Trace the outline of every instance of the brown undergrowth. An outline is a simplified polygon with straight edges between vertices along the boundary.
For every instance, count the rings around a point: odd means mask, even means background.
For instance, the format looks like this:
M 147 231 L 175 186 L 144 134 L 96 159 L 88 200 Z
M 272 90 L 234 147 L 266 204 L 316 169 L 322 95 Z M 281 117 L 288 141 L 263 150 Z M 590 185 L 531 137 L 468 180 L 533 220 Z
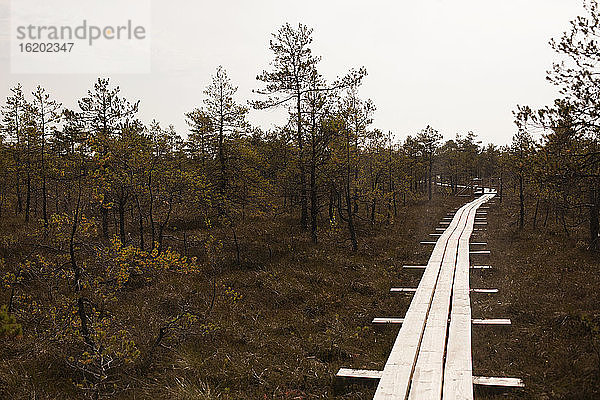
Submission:
M 371 319 L 378 316 L 403 316 L 412 297 L 388 293 L 391 286 L 416 287 L 421 272 L 401 269 L 403 264 L 418 264 L 427 261 L 431 248 L 419 245 L 449 210 L 463 203 L 465 199 L 439 198 L 430 203 L 422 201 L 401 209 L 393 224 L 361 222 L 360 227 L 360 250 L 352 254 L 343 227 L 325 227 L 320 233 L 320 244 L 312 246 L 308 235 L 295 228 L 295 219 L 251 220 L 235 228 L 241 253 L 239 264 L 229 228 L 214 229 L 225 240 L 217 268 L 208 267 L 194 239 L 206 234 L 191 224 L 179 223 L 172 236 L 187 234 L 189 256 L 199 256 L 204 269 L 197 277 L 170 275 L 149 285 L 135 286 L 119 297 L 119 317 L 128 323 L 142 356 L 122 377 L 123 389 L 110 397 L 125 399 L 368 399 L 373 395 L 374 386 L 354 384 L 335 390 L 334 376 L 339 367 L 382 369 L 399 328 L 392 326 L 373 327 Z M 568 239 L 560 228 L 546 227 L 516 229 L 513 204 L 507 199 L 488 210 L 489 229 L 474 236 L 475 241 L 487 241 L 492 254 L 490 259 L 472 259 L 474 264 L 492 264 L 493 270 L 472 272 L 471 287 L 498 288 L 499 294 L 473 294 L 473 318 L 512 318 L 511 328 L 481 327 L 473 328 L 473 362 L 475 375 L 523 377 L 527 388 L 500 393 L 478 391 L 476 398 L 571 399 L 591 399 L 600 397 L 599 279 L 597 255 L 587 251 L 576 232 Z M 65 348 L 57 347 L 52 339 L 31 333 L 37 328 L 32 321 L 22 321 L 24 336 L 3 342 L 0 354 L 0 392 L 4 398 L 68 399 L 84 396 L 71 383 L 74 374 L 65 361 Z M 148 361 L 147 355 L 165 319 L 183 306 L 203 310 L 203 319 L 167 339 Z M 18 255 L 28 251 L 23 234 L 6 228 L 1 250 L 7 269 Z M 211 308 L 214 283 L 216 298 Z M 181 244 L 170 243 L 182 251 Z
M 297 221 L 291 218 L 249 220 L 235 228 L 240 252 L 239 264 L 231 227 L 213 228 L 212 235 L 223 240 L 223 248 L 211 267 L 201 246 L 208 234 L 183 218 L 168 235 L 175 237 L 187 236 L 189 256 L 198 256 L 202 271 L 196 275 L 165 274 L 153 277 L 151 284 L 133 283 L 120 291 L 113 317 L 127 327 L 141 354 L 134 364 L 117 377 L 120 389 L 108 397 L 128 399 L 292 399 L 329 398 L 360 399 L 368 397 L 373 389 L 359 384 L 334 393 L 333 378 L 339 367 L 383 368 L 398 327 L 375 328 L 369 322 L 376 316 L 403 315 L 411 298 L 388 294 L 393 284 L 417 285 L 420 273 L 400 271 L 403 264 L 427 261 L 430 249 L 419 244 L 458 199 L 440 197 L 431 202 L 420 201 L 401 208 L 392 223 L 359 221 L 359 252 L 351 252 L 344 226 L 325 226 L 320 232 L 320 244 L 310 244 L 310 236 L 296 227 Z M 66 362 L 70 348 L 39 332 L 35 318 L 23 318 L 23 337 L 4 341 L 0 354 L 0 392 L 3 398 L 64 399 L 85 397 L 71 382 L 78 377 Z M 7 270 L 31 250 L 25 232 L 7 229 L 1 251 Z M 161 327 L 184 308 L 197 311 L 201 317 L 177 332 L 173 331 L 152 351 Z M 169 244 L 183 253 L 182 243 L 172 240 Z M 5 290 L 1 302 L 9 295 Z M 27 290 L 39 290 L 30 285 Z
M 472 274 L 471 287 L 492 287 L 501 290 L 496 295 L 473 295 L 473 317 L 494 318 L 511 318 L 511 328 L 473 327 L 473 362 L 475 375 L 521 377 L 526 385 L 525 389 L 504 393 L 482 392 L 480 398 L 565 399 L 600 399 L 600 377 L 597 330 L 600 314 L 600 262 L 596 253 L 588 252 L 582 239 L 586 232 L 572 231 L 568 238 L 559 223 L 545 225 L 540 221 L 533 229 L 532 222 L 528 220 L 524 230 L 518 231 L 516 222 L 518 210 L 515 203 L 507 199 L 489 210 L 489 230 L 480 236 L 488 242 L 491 253 L 490 262 L 495 269 Z

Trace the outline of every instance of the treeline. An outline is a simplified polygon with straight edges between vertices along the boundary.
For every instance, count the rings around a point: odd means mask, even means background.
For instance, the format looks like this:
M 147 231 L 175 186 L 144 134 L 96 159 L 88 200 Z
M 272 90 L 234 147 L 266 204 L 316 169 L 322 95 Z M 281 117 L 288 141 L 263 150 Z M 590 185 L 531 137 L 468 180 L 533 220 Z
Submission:
M 360 218 L 373 222 L 380 217 L 389 220 L 397 215 L 398 206 L 426 192 L 431 199 L 434 180 L 448 182 L 454 192 L 460 184 L 469 184 L 474 177 L 491 177 L 500 151 L 492 145 L 482 150 L 473 132 L 442 144 L 442 135 L 429 126 L 399 144 L 392 133 L 370 128 L 375 107 L 371 101 L 359 98 L 358 88 L 366 75 L 364 68 L 357 69 L 329 84 L 318 72 L 319 58 L 311 54 L 312 30 L 302 25 L 295 28 L 285 25 L 275 34 L 270 46 L 273 52 L 272 70 L 263 72 L 257 77 L 264 87 L 255 91 L 259 99 L 249 104 L 255 108 L 285 107 L 289 112 L 289 123 L 276 130 L 266 132 L 246 122 L 248 107 L 235 99 L 237 89 L 222 66 L 218 68 L 206 90 L 203 105 L 185 114 L 189 129 L 186 136 L 156 122 L 146 126 L 136 118 L 139 101 L 131 102 L 121 97 L 119 87 L 112 87 L 108 79 L 99 79 L 85 97 L 78 101 L 79 110 L 66 110 L 40 86 L 30 97 L 25 95 L 20 84 L 15 87 L 2 109 L 2 176 L 0 191 L 0 214 L 21 216 L 25 224 L 41 220 L 46 230 L 52 215 L 72 214 L 80 185 L 88 195 L 83 198 L 88 217 L 96 218 L 103 239 L 117 235 L 122 243 L 134 243 L 142 249 L 157 247 L 161 250 L 165 229 L 174 216 L 185 214 L 199 220 L 235 223 L 252 214 L 292 212 L 317 243 L 319 221 L 344 221 L 354 249 L 358 248 L 353 220 Z

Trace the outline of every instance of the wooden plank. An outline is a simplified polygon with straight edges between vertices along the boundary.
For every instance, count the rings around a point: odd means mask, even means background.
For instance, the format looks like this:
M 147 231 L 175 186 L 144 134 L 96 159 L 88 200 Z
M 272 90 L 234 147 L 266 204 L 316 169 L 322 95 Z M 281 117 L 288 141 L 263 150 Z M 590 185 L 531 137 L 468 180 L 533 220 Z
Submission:
M 470 269 L 474 269 L 483 270 L 492 269 L 492 266 L 488 265 L 474 265 L 470 267 Z M 405 269 L 424 269 L 428 266 L 424 265 L 406 265 L 402 267 Z
M 473 325 L 511 325 L 511 320 L 509 319 L 473 319 L 472 321 Z
M 521 378 L 497 377 L 491 377 L 473 376 L 472 381 L 474 385 L 489 386 L 505 387 L 509 387 L 524 388 L 525 386 Z
M 435 242 L 421 242 L 435 246 L 426 266 L 404 266 L 404 268 L 424 269 L 423 277 L 417 288 L 392 288 L 391 292 L 415 293 L 405 317 L 375 318 L 372 323 L 389 324 L 402 324 L 383 371 L 351 370 L 343 372 L 351 377 L 365 376 L 371 379 L 380 379 L 374 399 L 411 399 L 432 398 L 473 399 L 473 383 L 471 353 L 471 326 L 475 324 L 486 325 L 510 325 L 509 319 L 472 319 L 469 295 L 471 291 L 479 293 L 495 293 L 498 289 L 469 289 L 469 269 L 492 269 L 487 265 L 470 267 L 469 254 L 490 254 L 487 250 L 469 252 L 469 245 L 485 245 L 485 243 L 468 243 L 475 226 L 478 208 L 494 196 L 484 191 L 483 195 L 460 208 L 446 228 L 435 228 L 439 233 L 429 234 L 440 238 Z
M 511 325 L 511 319 L 471 319 L 471 325 L 499 325 L 504 326 Z M 405 322 L 405 318 L 395 317 L 378 317 L 372 319 L 371 323 L 376 324 L 402 324 Z M 445 322 L 446 326 L 448 322 L 452 323 L 452 319 L 447 319 Z M 443 319 L 440 323 L 444 323 Z
M 446 340 L 448 329 L 448 321 L 455 277 L 458 265 L 462 257 L 466 272 L 464 280 L 468 288 L 468 245 L 471 232 L 470 228 L 474 222 L 476 208 L 483 201 L 475 200 L 466 207 L 466 211 L 461 219 L 459 228 L 452 233 L 447 244 L 447 251 L 444 256 L 441 270 L 427 322 L 414 371 L 409 395 L 409 399 L 416 400 L 426 398 L 435 398 L 440 399 L 442 395 L 445 356 L 446 352 Z
M 453 232 L 447 243 L 447 250 L 444 256 L 432 304 L 427 318 L 427 322 L 413 373 L 409 395 L 409 400 L 428 398 L 441 398 L 443 371 L 443 364 L 451 294 L 459 239 L 462 233 L 464 221 L 460 228 Z
M 376 318 L 373 318 L 372 323 L 375 324 L 403 324 L 405 319 L 406 318 L 392 317 L 380 317 Z
M 460 208 L 447 229 L 441 228 L 435 230 L 444 232 L 436 244 L 405 318 L 384 318 L 373 320 L 383 323 L 403 323 L 401 327 L 385 366 L 374 399 L 384 399 L 429 398 L 431 393 L 441 393 L 445 345 L 445 336 L 447 329 L 450 303 L 456 259 L 460 238 L 464 236 L 466 251 L 462 252 L 467 259 L 465 263 L 466 279 L 468 285 L 468 249 L 469 237 L 462 232 L 474 222 L 476 208 L 486 200 L 484 195 Z M 425 398 L 420 395 L 427 392 Z
M 344 368 L 340 368 L 337 373 L 336 377 L 344 378 L 363 379 L 380 379 L 383 371 L 374 370 L 354 369 Z
M 444 347 L 441 352 L 437 349 L 434 354 L 436 356 L 434 365 L 432 367 L 434 373 L 430 373 L 431 382 L 415 394 L 414 399 L 425 398 L 442 398 L 442 391 L 445 398 L 461 398 L 472 399 L 472 385 L 463 385 L 462 381 L 470 381 L 472 374 L 470 348 L 470 333 L 471 327 L 469 289 L 469 242 L 475 218 L 476 209 L 486 200 L 484 198 L 473 202 L 473 207 L 468 214 L 464 229 L 458 239 L 456 255 L 451 282 L 450 281 L 452 307 L 445 310 L 448 319 L 448 312 L 450 317 L 450 325 L 443 325 L 446 330 L 440 337 L 444 342 Z M 444 372 L 444 367 L 451 369 L 450 373 Z M 450 302 L 450 296 L 447 297 L 448 307 Z
M 375 400 L 393 398 L 406 399 L 411 383 L 415 361 L 418 355 L 424 330 L 436 287 L 440 269 L 446 249 L 446 244 L 452 232 L 458 225 L 462 214 L 468 206 L 466 205 L 461 208 L 448 228 L 444 232 L 434 248 L 417 290 L 410 305 L 386 363 L 374 397 Z
M 473 396 L 471 347 L 471 325 L 476 321 L 471 318 L 469 275 L 470 264 L 469 259 L 469 240 L 474 228 L 475 214 L 478 208 L 493 196 L 483 194 L 475 207 L 471 222 L 466 228 L 466 235 L 461 240 L 459 245 L 455 276 L 452 294 L 452 307 L 450 315 L 450 323 L 448 329 L 448 335 L 442 392 L 440 398 L 472 400 Z
M 498 293 L 499 289 L 487 289 L 478 288 L 474 289 L 470 289 L 471 292 L 478 293 L 489 294 Z M 412 293 L 416 292 L 417 288 L 392 288 L 391 287 L 390 292 L 395 292 Z
M 471 292 L 476 293 L 480 293 L 489 294 L 498 293 L 499 290 L 497 289 L 471 289 Z

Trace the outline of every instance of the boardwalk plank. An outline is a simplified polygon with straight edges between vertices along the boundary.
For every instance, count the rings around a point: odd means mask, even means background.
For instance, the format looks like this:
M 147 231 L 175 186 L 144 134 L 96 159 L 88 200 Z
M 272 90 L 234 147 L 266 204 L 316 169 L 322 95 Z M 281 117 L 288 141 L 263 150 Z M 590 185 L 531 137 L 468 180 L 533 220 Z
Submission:
M 448 331 L 448 319 L 450 311 L 451 296 L 455 282 L 455 272 L 459 263 L 465 260 L 465 243 L 467 255 L 472 223 L 473 224 L 477 207 L 482 201 L 477 200 L 468 205 L 467 210 L 459 221 L 459 227 L 452 234 L 448 242 L 448 249 L 442 267 L 440 282 L 435 293 L 431 311 L 427 321 L 424 337 L 415 368 L 409 399 L 440 399 L 442 394 L 444 367 L 444 358 L 446 351 L 446 335 Z M 468 298 L 468 274 L 466 276 L 466 293 Z M 470 320 L 467 318 L 467 327 L 470 328 Z M 468 272 L 468 257 L 466 264 Z
M 471 326 L 468 277 L 470 267 L 469 262 L 469 241 L 473 228 L 477 208 L 491 197 L 485 195 L 460 208 L 446 228 L 436 228 L 441 234 L 434 248 L 419 285 L 407 312 L 405 318 L 380 318 L 380 322 L 403 323 L 383 371 L 374 399 L 414 399 L 441 398 L 444 387 L 444 366 L 446 350 L 446 335 L 448 331 L 448 319 L 451 315 L 450 307 L 452 302 L 452 314 L 465 314 L 455 322 L 453 331 L 464 330 L 469 340 L 466 348 L 470 366 L 470 332 Z M 459 303 L 454 310 L 455 300 L 451 295 L 459 272 L 462 287 L 457 294 L 464 297 L 463 302 L 466 306 L 461 310 Z M 469 368 L 463 375 L 468 378 L 471 385 L 471 391 L 465 394 L 472 393 L 472 375 Z M 454 324 L 451 317 L 450 324 Z
M 468 224 L 466 228 L 466 234 L 462 239 L 459 246 L 459 253 L 456 266 L 455 278 L 452 297 L 452 310 L 450 316 L 444 373 L 443 388 L 443 393 L 442 397 L 456 399 L 473 400 L 473 386 L 471 344 L 471 326 L 472 322 L 470 299 L 469 272 L 469 238 L 473 230 L 474 224 Z M 475 207 L 475 211 L 485 202 L 494 195 L 483 195 L 479 204 Z
M 383 371 L 382 377 L 377 388 L 374 399 L 405 399 L 408 393 L 415 363 L 417 358 L 433 297 L 437 283 L 447 243 L 453 230 L 457 227 L 460 217 L 469 206 L 465 205 L 459 209 L 456 216 L 437 242 L 434 248 L 422 278 L 404 319 L 404 322 L 395 341 Z

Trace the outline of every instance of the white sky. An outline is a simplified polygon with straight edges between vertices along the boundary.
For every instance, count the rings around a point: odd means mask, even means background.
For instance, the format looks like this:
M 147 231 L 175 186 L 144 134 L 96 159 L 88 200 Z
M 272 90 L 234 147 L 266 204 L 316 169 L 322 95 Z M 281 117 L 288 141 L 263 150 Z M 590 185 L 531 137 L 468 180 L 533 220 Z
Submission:
M 343 74 L 351 67 L 365 66 L 369 73 L 360 92 L 363 97 L 372 99 L 377 107 L 373 126 L 385 131 L 392 130 L 399 138 L 415 133 L 430 123 L 448 138 L 472 130 L 485 142 L 506 144 L 515 132 L 511 110 L 518 104 L 541 106 L 552 101 L 557 92 L 545 79 L 545 74 L 556 57 L 548 44 L 549 38 L 556 37 L 569 28 L 569 21 L 583 12 L 581 0 L 402 0 L 391 1 L 321 0 L 194 0 L 154 1 L 151 32 L 153 51 L 152 73 L 145 75 L 111 75 L 111 81 L 121 87 L 123 95 L 131 100 L 141 99 L 140 118 L 146 122 L 155 118 L 164 125 L 173 124 L 181 134 L 187 134 L 183 114 L 202 104 L 202 93 L 217 65 L 222 64 L 238 88 L 238 100 L 245 101 L 253 97 L 251 90 L 261 86 L 254 77 L 267 66 L 272 57 L 268 48 L 269 36 L 287 21 L 294 25 L 301 22 L 314 28 L 313 53 L 323 56 L 320 70 L 329 80 Z M 28 94 L 39 83 L 67 107 L 73 108 L 98 77 L 91 75 L 15 75 L 10 73 L 8 53 L 9 0 L 0 0 L 0 98 L 2 102 L 16 83 L 21 81 Z M 267 129 L 286 120 L 283 112 L 253 111 L 250 116 L 252 122 Z

